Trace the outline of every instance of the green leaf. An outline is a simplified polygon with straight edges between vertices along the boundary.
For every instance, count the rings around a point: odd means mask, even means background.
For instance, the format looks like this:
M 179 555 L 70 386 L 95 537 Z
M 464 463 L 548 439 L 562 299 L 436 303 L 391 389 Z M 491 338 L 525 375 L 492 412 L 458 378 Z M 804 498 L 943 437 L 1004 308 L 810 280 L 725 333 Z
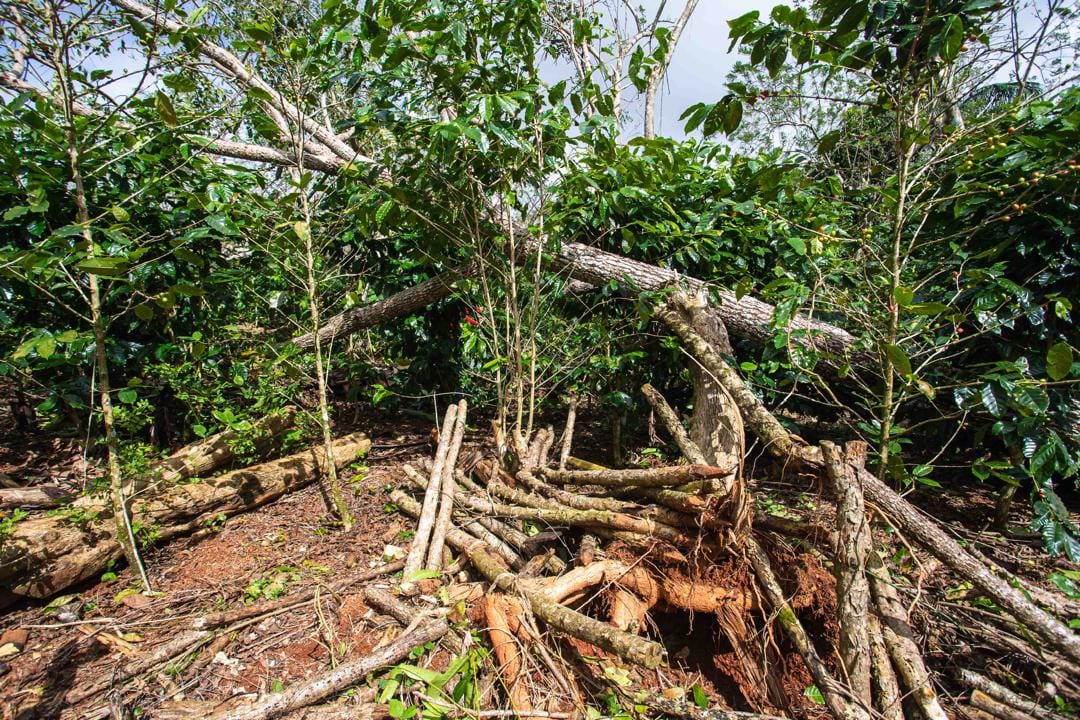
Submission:
M 895 288 L 893 296 L 899 306 L 905 307 L 910 305 L 914 294 L 912 289 L 904 286 L 899 286 Z
M 962 17 L 954 15 L 947 20 L 945 28 L 940 35 L 941 43 L 941 58 L 947 62 L 951 62 L 956 59 L 964 42 L 964 29 Z
M 239 231 L 231 219 L 224 215 L 220 214 L 216 214 L 206 217 L 206 223 L 212 228 L 223 235 L 230 236 L 239 235 Z
M 888 358 L 898 373 L 905 378 L 910 378 L 912 375 L 912 367 L 909 359 L 902 349 L 895 345 L 891 344 L 885 344 L 885 351 Z
M 27 206 L 18 205 L 20 206 L 14 206 L 5 211 L 3 218 L 4 221 L 9 221 L 17 219 L 27 214 L 31 209 Z
M 167 127 L 174 128 L 179 125 L 179 119 L 172 103 L 168 96 L 159 91 L 155 97 L 155 107 L 162 120 Z
M 138 398 L 137 390 L 130 388 L 123 388 L 118 393 L 118 397 L 121 402 L 125 404 L 132 404 L 136 402 Z
M 803 695 L 816 704 L 820 705 L 824 705 L 824 699 L 822 694 L 816 685 L 810 685 L 805 689 Z
M 54 338 L 49 335 L 38 340 L 36 344 L 37 353 L 41 358 L 46 359 L 50 358 L 55 354 L 56 346 L 56 342 Z
M 427 569 L 420 569 L 403 580 L 404 583 L 412 583 L 424 580 L 437 579 L 441 577 L 441 573 Z
M 1071 371 L 1073 360 L 1073 351 L 1070 345 L 1063 342 L 1059 342 L 1051 347 L 1047 352 L 1046 361 L 1047 373 L 1050 378 L 1055 381 L 1059 381 L 1067 377 Z
M 818 152 L 822 154 L 828 154 L 834 149 L 843 135 L 842 131 L 838 130 L 834 130 L 824 135 L 818 143 Z
M 935 315 L 947 312 L 951 309 L 948 305 L 938 302 L 930 302 L 926 303 L 918 303 L 907 306 L 907 311 L 916 315 Z
M 270 26 L 264 23 L 258 22 L 244 24 L 243 28 L 244 32 L 250 37 L 258 42 L 269 43 L 273 41 L 274 37 Z
M 154 318 L 154 309 L 148 304 L 143 304 L 135 307 L 134 312 L 137 318 L 143 321 L 148 322 Z
M 996 394 L 992 385 L 986 383 L 980 391 L 980 395 L 983 405 L 992 416 L 999 417 L 1001 414 L 1001 409 Z
M 85 259 L 76 264 L 76 268 L 82 272 L 103 277 L 117 277 L 122 276 L 129 270 L 129 265 L 126 259 L 113 257 L 94 257 Z
M 109 211 L 118 222 L 128 222 L 130 219 L 130 215 L 124 208 L 117 206 L 112 206 Z
M 698 683 L 695 683 L 691 688 L 691 694 L 695 705 L 701 709 L 708 709 L 708 699 L 704 691 Z

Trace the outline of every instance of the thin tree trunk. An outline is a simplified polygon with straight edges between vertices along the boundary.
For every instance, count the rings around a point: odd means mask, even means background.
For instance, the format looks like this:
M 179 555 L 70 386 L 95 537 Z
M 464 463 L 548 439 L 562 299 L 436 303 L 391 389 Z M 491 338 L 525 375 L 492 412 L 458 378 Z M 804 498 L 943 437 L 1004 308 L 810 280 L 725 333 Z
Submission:
M 679 17 L 671 31 L 668 41 L 667 50 L 662 59 L 653 68 L 648 76 L 645 92 L 645 102 L 643 136 L 647 139 L 655 138 L 655 103 L 657 91 L 669 67 L 674 52 L 682 34 L 691 16 L 697 7 L 699 0 L 687 0 Z
M 152 589 L 139 555 L 125 500 L 122 471 L 119 458 L 119 441 L 116 434 L 112 403 L 107 348 L 108 321 L 104 314 L 98 276 L 87 272 L 91 324 L 94 337 L 94 355 L 100 408 L 106 441 L 110 494 L 113 507 L 116 538 L 129 564 L 136 569 L 145 591 L 149 593 Z M 73 91 L 68 71 L 67 48 L 57 47 L 54 51 L 54 67 L 58 75 L 63 99 L 66 124 L 67 153 L 72 182 L 72 195 L 84 251 L 88 260 L 94 259 L 96 251 L 91 231 L 91 224 L 81 165 L 79 138 L 76 130 Z M 50 16 L 50 24 L 60 19 Z

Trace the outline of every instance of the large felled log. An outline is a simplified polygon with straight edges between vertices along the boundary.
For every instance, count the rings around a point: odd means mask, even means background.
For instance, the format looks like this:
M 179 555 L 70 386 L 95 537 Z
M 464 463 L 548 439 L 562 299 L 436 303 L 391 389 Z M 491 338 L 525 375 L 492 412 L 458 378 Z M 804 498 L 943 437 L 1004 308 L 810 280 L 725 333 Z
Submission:
M 8 588 L 0 602 L 19 596 L 43 598 L 102 572 L 110 560 L 121 557 L 121 549 L 113 535 L 114 528 L 108 503 L 88 498 L 73 514 L 34 518 L 19 523 L 0 548 L 0 583 Z M 193 520 L 208 515 L 230 515 L 252 509 L 314 481 L 324 466 L 321 453 L 308 450 L 275 461 L 227 473 L 205 481 L 172 486 L 145 498 L 137 498 L 131 504 L 133 524 L 154 530 L 158 541 L 166 540 L 191 529 Z M 347 465 L 370 450 L 370 440 L 360 432 L 334 442 L 334 457 L 339 468 Z
M 281 411 L 268 415 L 252 424 L 251 428 L 242 432 L 234 429 L 225 430 L 182 448 L 154 468 L 149 475 L 149 480 L 169 484 L 186 478 L 203 477 L 224 467 L 234 460 L 234 445 L 240 440 L 260 442 L 264 439 L 278 436 L 295 423 L 296 408 L 286 407 Z

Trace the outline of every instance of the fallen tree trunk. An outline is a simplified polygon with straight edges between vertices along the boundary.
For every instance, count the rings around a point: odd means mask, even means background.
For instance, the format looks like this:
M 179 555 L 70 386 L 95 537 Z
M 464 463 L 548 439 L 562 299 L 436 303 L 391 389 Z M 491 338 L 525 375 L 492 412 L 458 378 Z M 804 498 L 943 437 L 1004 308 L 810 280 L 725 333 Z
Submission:
M 709 295 L 711 289 L 702 281 L 673 271 L 578 243 L 564 243 L 550 253 L 550 268 L 572 279 L 599 286 L 612 282 L 629 283 L 638 291 L 654 291 L 672 288 L 685 288 L 689 293 Z M 322 341 L 327 341 L 417 311 L 453 294 L 453 286 L 458 280 L 469 277 L 476 271 L 471 264 L 448 271 L 373 304 L 347 311 L 331 318 L 320 331 Z M 720 301 L 710 307 L 732 335 L 759 345 L 770 342 L 775 332 L 771 325 L 775 307 L 750 296 L 737 297 L 733 291 L 720 290 L 712 292 Z M 873 361 L 868 353 L 852 353 L 855 337 L 841 328 L 800 315 L 793 318 L 789 327 L 793 341 L 828 355 L 820 361 L 826 366 L 839 368 L 846 364 L 863 365 Z M 540 249 L 537 240 L 526 240 L 524 251 L 514 255 L 522 262 L 529 262 L 531 255 Z M 293 343 L 304 349 L 314 348 L 314 335 L 306 334 L 293 339 Z
M 0 489 L 0 509 L 10 509 L 14 508 L 29 509 L 44 509 L 60 506 L 71 497 L 71 493 L 56 485 L 41 485 L 32 487 L 20 488 Z
M 251 429 L 242 432 L 234 429 L 229 429 L 203 439 L 181 449 L 154 467 L 146 479 L 166 484 L 189 478 L 205 476 L 229 464 L 234 458 L 234 446 L 238 440 L 254 440 L 257 444 L 265 439 L 278 436 L 295 423 L 296 407 L 286 407 L 282 411 L 268 415 L 253 423 Z
M 71 513 L 31 519 L 16 524 L 14 531 L 0 546 L 0 584 L 8 586 L 0 597 L 0 607 L 18 596 L 43 598 L 102 572 L 110 561 L 120 557 L 121 549 L 113 534 L 114 528 L 108 503 L 88 498 Z M 205 481 L 168 487 L 149 497 L 135 499 L 131 504 L 133 524 L 153 532 L 155 541 L 167 540 L 191 529 L 194 520 L 206 515 L 230 515 L 252 509 L 314 481 L 325 466 L 320 453 L 310 449 L 275 461 L 227 473 Z M 363 434 L 356 433 L 334 442 L 334 458 L 339 467 L 347 465 L 369 450 L 371 441 Z

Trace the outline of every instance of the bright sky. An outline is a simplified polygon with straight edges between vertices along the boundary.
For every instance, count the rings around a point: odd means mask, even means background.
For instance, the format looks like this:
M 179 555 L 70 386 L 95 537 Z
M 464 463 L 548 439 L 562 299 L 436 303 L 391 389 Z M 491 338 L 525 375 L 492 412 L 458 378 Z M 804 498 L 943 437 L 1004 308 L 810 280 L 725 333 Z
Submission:
M 737 52 L 729 53 L 728 21 L 753 10 L 759 10 L 765 18 L 779 0 L 701 0 L 676 47 L 664 86 L 657 98 L 657 134 L 680 138 L 684 137 L 679 117 L 691 104 L 716 100 L 726 94 L 724 79 L 738 58 Z M 633 87 L 629 89 L 624 107 L 630 118 L 626 120 L 627 135 L 640 134 L 641 102 L 635 102 Z M 544 79 L 553 82 L 573 74 L 570 64 L 556 64 L 548 62 L 542 65 Z M 672 24 L 684 7 L 684 0 L 668 0 L 664 17 Z M 648 18 L 654 14 L 660 0 L 642 0 L 635 4 L 644 7 Z
M 687 107 L 698 102 L 719 100 L 726 93 L 724 79 L 738 58 L 737 52 L 728 53 L 729 40 L 727 22 L 752 10 L 759 10 L 764 18 L 777 3 L 772 0 L 734 0 L 730 2 L 719 0 L 701 0 L 674 53 L 665 86 L 657 102 L 658 134 L 682 138 L 682 124 L 677 119 Z M 672 13 L 681 10 L 681 3 L 668 3 L 676 6 Z

